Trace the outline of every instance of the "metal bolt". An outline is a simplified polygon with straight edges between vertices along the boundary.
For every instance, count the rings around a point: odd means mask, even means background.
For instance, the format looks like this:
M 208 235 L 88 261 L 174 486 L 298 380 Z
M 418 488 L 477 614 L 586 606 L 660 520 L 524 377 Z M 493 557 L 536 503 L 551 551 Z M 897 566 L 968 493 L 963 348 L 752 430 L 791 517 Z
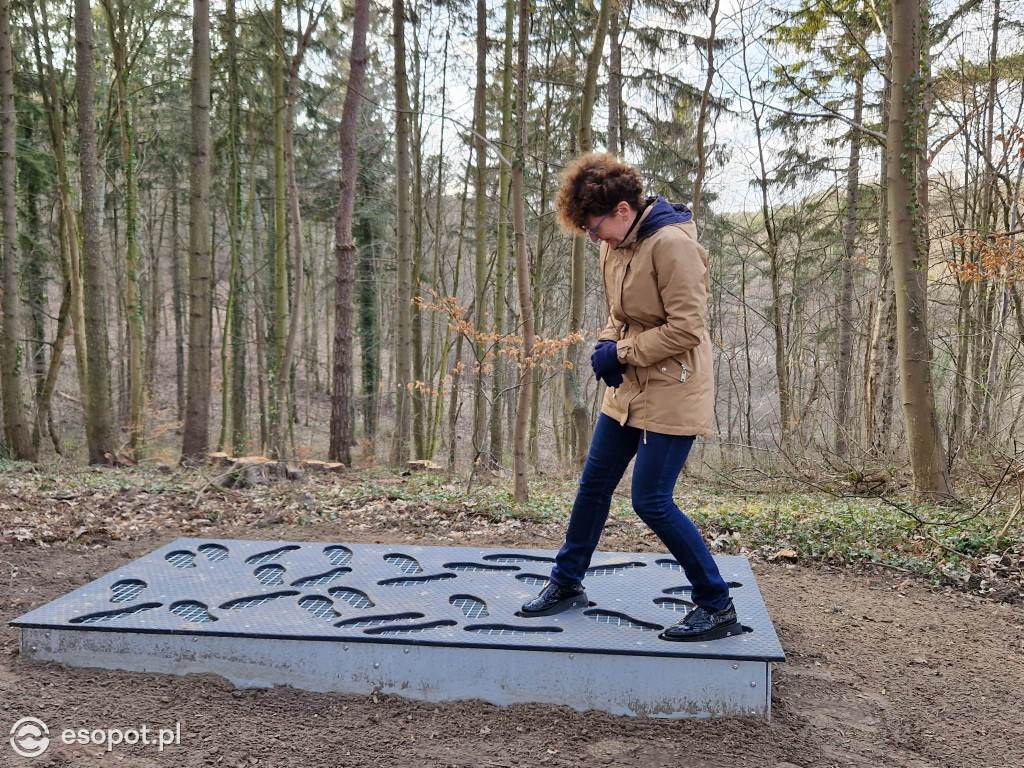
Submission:
M 737 670 L 738 668 L 738 664 L 733 664 L 732 667 L 732 669 Z
M 373 666 L 374 669 L 379 669 L 380 665 L 379 663 L 374 663 Z
M 403 650 L 404 655 L 405 654 L 408 654 L 410 651 L 411 650 L 407 648 Z
M 755 681 L 751 681 L 750 685 L 752 688 L 756 688 L 757 684 Z
M 347 645 L 343 645 L 343 651 L 347 651 L 348 650 L 348 646 Z
M 568 657 L 571 660 L 575 659 L 573 654 L 569 654 Z

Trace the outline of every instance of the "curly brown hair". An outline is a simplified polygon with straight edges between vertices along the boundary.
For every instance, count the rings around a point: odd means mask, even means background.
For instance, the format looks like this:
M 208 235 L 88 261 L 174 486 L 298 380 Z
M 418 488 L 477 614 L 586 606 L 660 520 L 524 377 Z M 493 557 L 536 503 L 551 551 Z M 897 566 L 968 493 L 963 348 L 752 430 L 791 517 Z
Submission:
M 635 209 L 641 209 L 644 204 L 643 186 L 639 173 L 636 169 L 620 161 L 610 153 L 589 152 L 572 161 L 560 175 L 560 185 L 555 198 L 556 222 L 568 234 L 578 234 L 581 229 L 587 229 L 587 216 L 602 216 L 612 211 L 619 202 L 625 201 Z

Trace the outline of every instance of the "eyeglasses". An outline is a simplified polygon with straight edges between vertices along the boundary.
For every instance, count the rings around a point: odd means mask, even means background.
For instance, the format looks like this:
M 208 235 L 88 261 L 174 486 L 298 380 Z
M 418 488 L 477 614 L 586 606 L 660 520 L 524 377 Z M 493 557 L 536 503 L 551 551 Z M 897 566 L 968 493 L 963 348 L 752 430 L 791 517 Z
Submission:
M 590 236 L 597 239 L 601 239 L 597 232 L 603 223 L 614 211 L 614 209 L 610 211 L 603 216 L 594 227 L 588 230 Z

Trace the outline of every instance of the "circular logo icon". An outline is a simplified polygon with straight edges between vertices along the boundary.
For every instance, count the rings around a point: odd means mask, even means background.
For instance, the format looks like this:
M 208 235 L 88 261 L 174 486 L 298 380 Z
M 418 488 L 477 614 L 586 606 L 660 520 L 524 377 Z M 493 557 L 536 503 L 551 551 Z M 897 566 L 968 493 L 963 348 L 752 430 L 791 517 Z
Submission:
M 10 742 L 15 752 L 24 757 L 34 758 L 40 755 L 48 748 L 50 741 L 48 737 L 48 727 L 41 720 L 31 717 L 27 717 L 19 720 L 12 726 Z

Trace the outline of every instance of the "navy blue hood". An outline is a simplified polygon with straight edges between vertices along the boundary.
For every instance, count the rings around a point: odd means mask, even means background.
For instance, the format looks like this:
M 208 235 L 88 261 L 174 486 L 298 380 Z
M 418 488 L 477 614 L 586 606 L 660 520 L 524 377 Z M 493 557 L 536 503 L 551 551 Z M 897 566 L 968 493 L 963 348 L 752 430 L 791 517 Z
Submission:
M 652 210 L 640 224 L 636 239 L 638 242 L 663 227 L 678 223 L 684 223 L 690 221 L 693 217 L 691 210 L 684 204 L 672 204 L 659 196 L 652 198 L 648 198 L 648 206 Z

